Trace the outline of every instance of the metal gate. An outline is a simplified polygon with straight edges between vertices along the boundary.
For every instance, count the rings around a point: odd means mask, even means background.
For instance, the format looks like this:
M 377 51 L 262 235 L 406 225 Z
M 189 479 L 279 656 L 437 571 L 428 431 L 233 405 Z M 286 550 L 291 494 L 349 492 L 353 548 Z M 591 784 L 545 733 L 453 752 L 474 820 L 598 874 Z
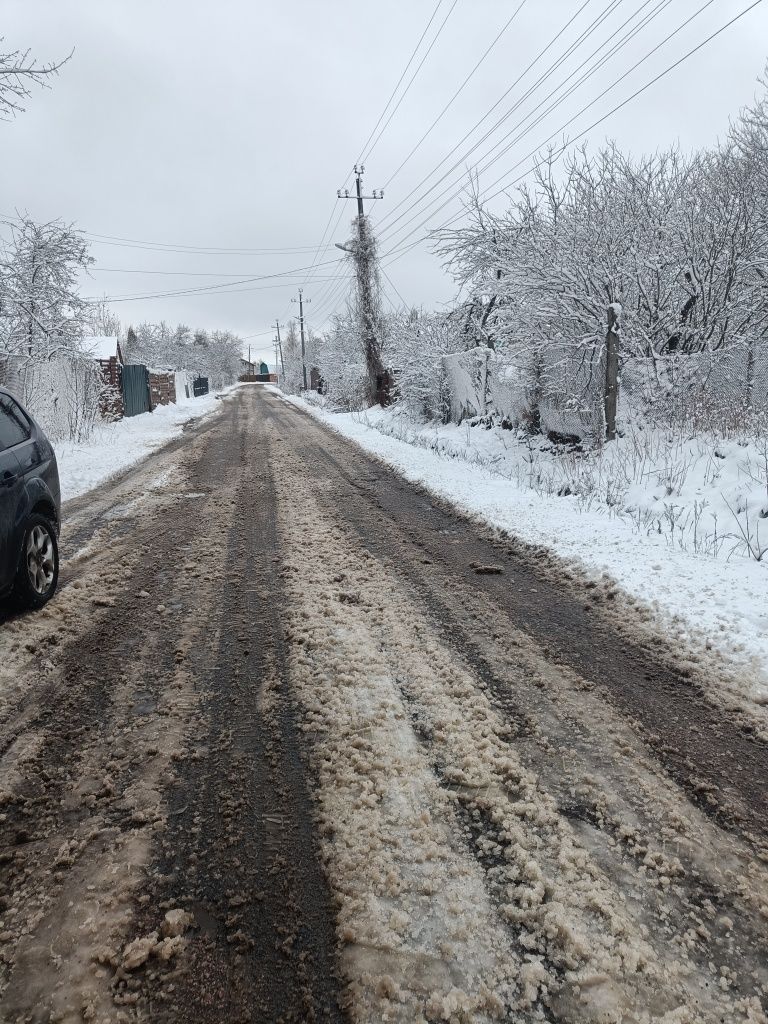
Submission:
M 138 364 L 122 366 L 122 388 L 125 416 L 132 416 L 147 412 L 151 409 L 150 401 L 149 374 L 146 366 Z
M 193 393 L 195 397 L 198 397 L 209 393 L 209 379 L 206 377 L 197 377 L 193 382 Z

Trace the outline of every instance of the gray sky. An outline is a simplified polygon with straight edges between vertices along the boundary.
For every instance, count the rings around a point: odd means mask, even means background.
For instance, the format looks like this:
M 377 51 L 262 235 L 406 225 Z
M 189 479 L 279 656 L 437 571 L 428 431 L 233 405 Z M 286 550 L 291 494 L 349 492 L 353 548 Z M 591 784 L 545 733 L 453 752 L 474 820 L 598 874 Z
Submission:
M 255 354 L 272 357 L 270 323 L 296 313 L 290 301 L 303 282 L 309 323 L 320 327 L 342 297 L 339 265 L 300 269 L 342 256 L 334 247 L 316 254 L 325 227 L 337 225 L 325 243 L 347 239 L 354 204 L 336 202 L 336 189 L 343 186 L 434 10 L 437 0 L 400 0 L 352 5 L 340 0 L 216 0 L 3 0 L 1 28 L 7 49 L 28 48 L 45 61 L 76 51 L 49 91 L 36 91 L 17 120 L 1 125 L 0 213 L 25 210 L 36 219 L 62 218 L 95 235 L 138 241 L 118 244 L 94 238 L 95 267 L 85 293 L 119 297 L 224 284 L 227 289 L 114 303 L 122 321 L 157 320 L 231 329 L 248 338 Z M 532 166 L 528 155 L 613 82 L 702 6 L 703 0 L 592 0 L 494 111 L 446 162 L 446 157 L 580 8 L 585 0 L 527 0 L 472 78 L 404 168 L 391 176 L 454 94 L 519 5 L 521 0 L 455 0 L 443 0 L 396 97 L 396 103 L 446 16 L 450 15 L 394 116 L 366 158 L 365 192 L 387 185 L 372 215 L 381 222 L 382 253 L 410 241 L 457 213 L 459 199 L 436 209 L 459 188 L 468 166 L 479 161 L 515 125 L 512 148 L 479 177 L 483 189 L 505 174 L 504 185 Z M 712 144 L 727 131 L 728 119 L 755 96 L 768 53 L 768 2 L 763 2 L 693 57 L 587 135 L 594 144 L 608 136 L 635 153 L 679 143 L 685 149 Z M 750 0 L 714 0 L 690 24 L 574 121 L 566 133 L 579 133 L 749 5 Z M 424 243 L 386 266 L 390 299 L 432 307 L 450 300 L 456 289 Z M 535 112 L 538 104 L 601 45 L 579 76 L 613 48 L 613 57 L 566 99 L 559 90 Z M 545 81 L 523 96 L 596 19 L 595 29 Z M 467 151 L 516 102 L 517 110 L 472 155 Z M 460 166 L 426 198 L 421 193 L 458 161 Z M 530 123 L 558 99 L 560 103 L 533 129 Z M 640 25 L 635 37 L 618 50 L 623 35 Z M 276 273 L 285 277 L 236 283 Z M 205 250 L 175 253 L 173 246 Z

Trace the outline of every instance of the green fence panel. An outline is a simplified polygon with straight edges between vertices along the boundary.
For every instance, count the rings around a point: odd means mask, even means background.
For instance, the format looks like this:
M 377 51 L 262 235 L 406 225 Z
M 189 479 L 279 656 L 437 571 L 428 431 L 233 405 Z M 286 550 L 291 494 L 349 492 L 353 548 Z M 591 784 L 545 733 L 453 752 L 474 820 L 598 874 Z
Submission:
M 122 387 L 125 416 L 133 416 L 150 411 L 150 399 L 149 374 L 146 365 L 135 364 L 122 366 Z

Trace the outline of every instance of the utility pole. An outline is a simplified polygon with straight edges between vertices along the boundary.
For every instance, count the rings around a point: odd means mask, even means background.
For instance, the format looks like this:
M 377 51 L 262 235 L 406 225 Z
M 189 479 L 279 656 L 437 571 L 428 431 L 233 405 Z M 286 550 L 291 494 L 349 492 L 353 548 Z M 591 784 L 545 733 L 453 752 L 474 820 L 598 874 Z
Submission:
M 284 364 L 282 347 L 280 333 L 280 329 L 279 318 L 276 322 L 277 338 L 277 343 L 279 351 L 280 359 L 280 365 L 283 376 L 285 372 L 284 368 Z
M 355 198 L 357 202 L 357 236 L 356 245 L 351 249 L 344 245 L 336 245 L 341 249 L 352 253 L 355 259 L 360 307 L 363 322 L 364 342 L 369 383 L 369 391 L 372 401 L 376 401 L 380 382 L 383 381 L 384 371 L 381 359 L 380 346 L 377 337 L 372 278 L 372 246 L 368 224 L 364 210 L 364 199 L 376 200 L 383 198 L 383 190 L 374 190 L 370 196 L 363 196 L 362 179 L 365 167 L 355 165 L 356 188 L 355 195 L 350 195 L 349 189 L 337 190 L 337 197 L 341 199 Z
M 291 300 L 299 302 L 299 317 L 301 344 L 302 366 L 303 390 L 307 391 L 307 379 L 305 355 L 305 336 L 304 325 L 303 302 L 303 288 L 298 288 L 298 300 Z M 312 302 L 309 298 L 306 302 Z

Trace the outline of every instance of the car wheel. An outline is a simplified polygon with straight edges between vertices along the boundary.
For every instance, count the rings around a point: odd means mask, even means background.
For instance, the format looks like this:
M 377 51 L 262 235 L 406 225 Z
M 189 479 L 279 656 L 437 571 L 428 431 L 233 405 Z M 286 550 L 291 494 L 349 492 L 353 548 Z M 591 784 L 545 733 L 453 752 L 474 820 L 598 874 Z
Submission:
M 13 596 L 15 604 L 19 607 L 36 609 L 42 607 L 53 595 L 57 587 L 59 570 L 59 558 L 57 538 L 54 526 L 44 515 L 34 514 L 28 520 L 25 529 Z

